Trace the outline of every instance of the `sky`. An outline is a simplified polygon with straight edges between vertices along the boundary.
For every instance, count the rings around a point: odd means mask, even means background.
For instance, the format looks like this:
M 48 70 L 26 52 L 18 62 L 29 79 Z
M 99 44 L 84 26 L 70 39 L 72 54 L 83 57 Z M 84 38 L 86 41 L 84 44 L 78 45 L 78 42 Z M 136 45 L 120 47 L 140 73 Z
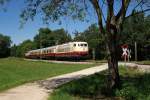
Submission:
M 33 40 L 33 38 L 38 32 L 39 28 L 42 28 L 47 27 L 51 29 L 52 30 L 63 28 L 70 33 L 73 37 L 73 31 L 74 33 L 76 31 L 81 32 L 88 28 L 92 23 L 97 23 L 97 18 L 95 13 L 90 13 L 88 17 L 89 21 L 89 22 L 74 21 L 70 19 L 64 19 L 62 20 L 62 24 L 60 25 L 57 23 L 52 23 L 51 21 L 49 25 L 47 25 L 43 24 L 41 16 L 36 16 L 34 20 L 35 21 L 30 21 L 30 20 L 26 23 L 22 29 L 18 28 L 20 27 L 20 23 L 19 20 L 20 20 L 19 16 L 21 12 L 25 5 L 24 4 L 24 0 L 11 0 L 13 1 L 6 4 L 8 5 L 5 5 L 7 9 L 7 11 L 6 12 L 0 9 L 0 33 L 4 35 L 10 36 L 12 41 L 12 44 L 17 44 L 17 45 L 25 40 L 29 39 Z M 127 14 L 127 15 L 133 11 L 131 10 L 134 6 L 133 4 L 129 6 Z M 115 7 L 116 13 L 119 8 L 120 7 L 118 3 L 116 3 Z M 106 8 L 103 8 L 104 12 L 104 16 L 106 16 Z M 93 12 L 92 10 L 91 12 Z
M 6 6 L 6 11 L 0 11 L 0 33 L 4 35 L 10 36 L 12 41 L 12 44 L 17 44 L 17 45 L 25 40 L 29 39 L 33 40 L 33 38 L 38 32 L 39 28 L 42 28 L 47 27 L 53 30 L 63 28 L 71 34 L 76 31 L 80 31 L 79 32 L 83 31 L 88 28 L 89 25 L 91 25 L 91 23 L 96 23 L 96 17 L 95 17 L 87 23 L 87 22 L 76 21 L 68 20 L 62 20 L 62 24 L 60 26 L 57 22 L 55 23 L 51 23 L 48 25 L 43 24 L 42 19 L 41 20 L 40 16 L 35 17 L 34 21 L 28 21 L 21 30 L 19 27 L 20 27 L 20 23 L 19 20 L 20 20 L 19 16 L 24 6 L 24 4 L 23 0 L 12 0 L 16 2 L 9 2 Z

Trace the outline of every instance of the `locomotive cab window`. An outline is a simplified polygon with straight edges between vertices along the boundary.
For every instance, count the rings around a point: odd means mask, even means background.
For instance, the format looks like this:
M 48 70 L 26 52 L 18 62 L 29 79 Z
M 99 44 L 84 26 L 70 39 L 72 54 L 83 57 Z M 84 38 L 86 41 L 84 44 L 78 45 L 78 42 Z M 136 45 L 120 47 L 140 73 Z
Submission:
M 88 44 L 84 44 L 85 48 L 87 45 Z

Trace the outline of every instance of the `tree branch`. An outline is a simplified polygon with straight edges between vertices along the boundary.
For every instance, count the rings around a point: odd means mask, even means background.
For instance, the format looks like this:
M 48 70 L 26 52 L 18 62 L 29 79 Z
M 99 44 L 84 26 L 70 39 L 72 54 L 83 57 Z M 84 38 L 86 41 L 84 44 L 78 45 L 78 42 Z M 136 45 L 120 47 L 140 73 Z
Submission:
M 134 10 L 144 1 L 142 0 L 132 9 Z
M 90 0 L 90 1 L 92 4 L 96 12 L 98 17 L 98 21 L 100 32 L 104 34 L 104 30 L 102 20 L 102 9 L 101 9 L 97 0 Z
M 134 16 L 139 14 L 142 13 L 149 11 L 150 11 L 150 7 L 149 9 L 147 9 L 134 13 L 131 14 L 125 17 L 125 19 L 129 18 L 130 16 Z
M 125 17 L 128 6 L 129 6 L 130 0 L 122 0 L 122 5 L 117 15 L 116 16 L 116 20 L 118 20 L 121 16 L 124 17 Z

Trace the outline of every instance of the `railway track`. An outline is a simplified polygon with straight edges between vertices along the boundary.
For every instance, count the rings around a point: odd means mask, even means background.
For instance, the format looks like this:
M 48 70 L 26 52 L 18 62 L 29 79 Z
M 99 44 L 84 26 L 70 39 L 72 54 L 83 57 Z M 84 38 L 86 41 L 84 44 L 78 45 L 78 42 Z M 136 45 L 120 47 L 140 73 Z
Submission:
M 93 62 L 81 61 L 64 61 L 50 60 L 45 60 L 31 59 L 23 59 L 29 61 L 33 61 L 38 62 L 39 61 L 43 62 L 56 63 L 69 64 L 95 64 Z

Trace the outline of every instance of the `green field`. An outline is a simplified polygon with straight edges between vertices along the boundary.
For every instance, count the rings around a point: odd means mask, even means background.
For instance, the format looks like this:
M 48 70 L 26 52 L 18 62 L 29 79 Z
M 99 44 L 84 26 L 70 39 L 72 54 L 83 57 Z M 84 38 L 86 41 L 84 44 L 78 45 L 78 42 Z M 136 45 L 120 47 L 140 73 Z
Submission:
M 22 59 L 16 58 L 6 58 L 4 59 L 0 59 L 0 91 L 5 90 L 12 87 L 17 86 L 24 83 L 31 82 L 37 80 L 48 78 L 54 76 L 71 72 L 79 70 L 93 66 L 95 66 L 90 64 L 85 65 L 77 64 L 59 64 L 42 62 L 26 61 Z
M 132 68 L 122 67 L 118 70 L 120 70 L 121 81 L 122 85 L 120 88 L 121 89 L 114 89 L 113 92 L 109 92 L 107 85 L 108 80 L 107 79 L 107 71 L 106 71 L 93 75 L 77 80 L 70 82 L 59 87 L 50 95 L 49 100 L 150 100 L 150 73 L 144 73 L 140 72 L 137 70 Z

